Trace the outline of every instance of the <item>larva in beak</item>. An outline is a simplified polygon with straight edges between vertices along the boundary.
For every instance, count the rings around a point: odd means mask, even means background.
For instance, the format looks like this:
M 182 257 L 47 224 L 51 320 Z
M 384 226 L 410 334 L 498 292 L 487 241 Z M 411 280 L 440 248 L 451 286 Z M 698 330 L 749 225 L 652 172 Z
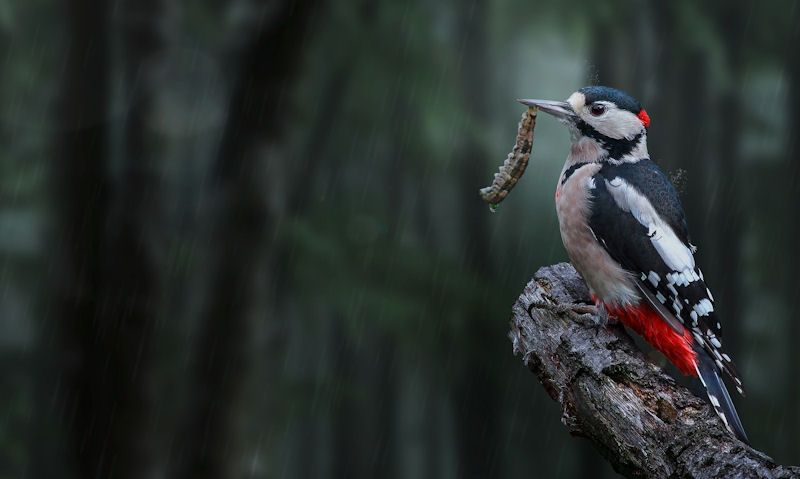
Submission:
M 515 145 L 494 177 L 492 184 L 479 190 L 481 197 L 494 211 L 499 203 L 505 198 L 524 173 L 528 164 L 532 147 L 533 135 L 538 108 L 531 106 L 523 114 L 519 124 Z

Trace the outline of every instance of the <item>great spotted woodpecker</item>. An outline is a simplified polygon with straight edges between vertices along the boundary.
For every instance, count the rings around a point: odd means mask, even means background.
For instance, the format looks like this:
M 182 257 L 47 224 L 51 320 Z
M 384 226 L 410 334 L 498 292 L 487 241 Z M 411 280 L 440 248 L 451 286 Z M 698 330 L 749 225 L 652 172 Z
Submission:
M 520 100 L 525 105 L 534 106 L 554 116 L 570 128 L 573 143 L 557 184 L 555 199 L 562 240 L 572 263 L 588 284 L 600 309 L 618 318 L 661 352 L 684 374 L 699 377 L 705 386 L 710 402 L 725 425 L 739 440 L 748 441 L 733 403 L 720 376 L 722 372 L 729 375 L 742 394 L 742 383 L 729 356 L 721 345 L 721 325 L 715 311 L 713 297 L 694 258 L 696 247 L 691 244 L 686 219 L 678 194 L 669 179 L 649 156 L 646 141 L 651 118 L 637 100 L 620 90 L 601 86 L 589 86 L 574 92 L 566 101 Z

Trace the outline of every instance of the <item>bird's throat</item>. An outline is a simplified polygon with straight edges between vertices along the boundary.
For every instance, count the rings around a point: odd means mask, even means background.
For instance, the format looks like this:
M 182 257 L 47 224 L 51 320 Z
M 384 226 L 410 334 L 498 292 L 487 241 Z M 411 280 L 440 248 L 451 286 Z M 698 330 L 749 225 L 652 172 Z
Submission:
M 607 159 L 614 161 L 633 161 L 648 157 L 646 138 L 646 134 L 644 129 L 631 138 L 612 138 L 599 132 L 583 121 L 577 121 L 576 128 L 578 133 L 578 140 L 573 143 L 573 155 L 576 151 L 580 154 L 587 156 L 592 154 L 596 155 L 594 159 L 585 159 L 582 161 L 602 161 Z M 594 147 L 594 152 L 590 151 Z

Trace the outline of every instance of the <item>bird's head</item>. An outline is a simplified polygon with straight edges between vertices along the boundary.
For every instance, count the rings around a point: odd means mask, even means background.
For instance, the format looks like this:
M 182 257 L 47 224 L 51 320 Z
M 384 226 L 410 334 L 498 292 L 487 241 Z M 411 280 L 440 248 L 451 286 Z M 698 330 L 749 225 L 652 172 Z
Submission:
M 572 132 L 573 143 L 594 142 L 604 151 L 606 156 L 612 159 L 621 160 L 632 154 L 646 156 L 646 132 L 650 123 L 650 118 L 638 101 L 628 94 L 620 90 L 603 86 L 587 86 L 575 92 L 565 101 L 536 100 L 530 99 L 518 100 L 524 105 L 537 107 L 542 111 L 554 116 L 567 125 Z

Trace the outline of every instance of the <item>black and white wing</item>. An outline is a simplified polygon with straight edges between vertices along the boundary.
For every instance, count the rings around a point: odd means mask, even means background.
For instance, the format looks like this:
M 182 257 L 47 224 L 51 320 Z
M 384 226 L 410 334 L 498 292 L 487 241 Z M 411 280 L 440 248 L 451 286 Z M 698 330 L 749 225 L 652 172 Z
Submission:
M 680 325 L 690 330 L 695 340 L 693 346 L 697 354 L 696 371 L 706 388 L 711 404 L 728 429 L 746 443 L 747 437 L 732 401 L 719 375 L 724 370 L 734 381 L 738 391 L 743 394 L 742 383 L 728 354 L 723 351 L 721 342 L 722 330 L 715 313 L 713 297 L 694 259 L 694 248 L 690 243 L 685 215 L 674 187 L 661 170 L 651 160 L 641 160 L 635 163 L 607 164 L 592 178 L 590 185 L 592 195 L 589 225 L 597 239 L 611 256 L 637 278 L 637 285 L 644 296 L 667 323 L 682 332 Z
M 683 325 L 691 331 L 697 344 L 703 348 L 721 371 L 725 371 L 735 381 L 738 392 L 742 393 L 742 383 L 729 356 L 721 348 L 722 327 L 715 313 L 713 297 L 694 258 L 694 248 L 690 243 L 686 219 L 677 193 L 666 175 L 651 160 L 642 160 L 635 163 L 606 164 L 593 178 L 591 217 L 589 224 L 596 237 L 610 255 L 638 279 L 638 285 L 644 296 L 673 328 Z

